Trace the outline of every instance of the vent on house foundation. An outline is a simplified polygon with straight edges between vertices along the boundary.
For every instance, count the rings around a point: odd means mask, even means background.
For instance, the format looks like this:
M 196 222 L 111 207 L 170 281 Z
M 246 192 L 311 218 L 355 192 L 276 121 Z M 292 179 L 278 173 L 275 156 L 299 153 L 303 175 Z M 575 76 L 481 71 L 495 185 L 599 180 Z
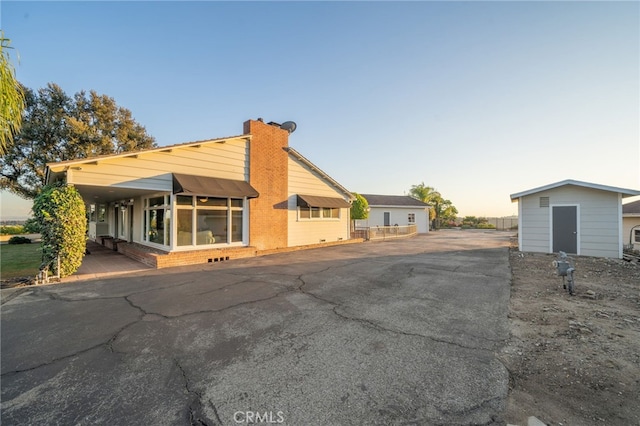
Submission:
M 550 203 L 549 197 L 540 197 L 539 202 L 539 206 L 542 207 L 549 207 L 549 201 Z

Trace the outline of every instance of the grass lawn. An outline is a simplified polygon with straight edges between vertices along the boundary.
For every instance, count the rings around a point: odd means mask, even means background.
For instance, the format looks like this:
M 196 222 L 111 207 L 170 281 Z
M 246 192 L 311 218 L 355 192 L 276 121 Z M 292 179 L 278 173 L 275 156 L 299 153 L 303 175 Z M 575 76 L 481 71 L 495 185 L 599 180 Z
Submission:
M 41 261 L 41 248 L 39 243 L 14 245 L 4 244 L 0 245 L 0 278 L 5 279 L 27 276 L 35 276 L 38 272 Z

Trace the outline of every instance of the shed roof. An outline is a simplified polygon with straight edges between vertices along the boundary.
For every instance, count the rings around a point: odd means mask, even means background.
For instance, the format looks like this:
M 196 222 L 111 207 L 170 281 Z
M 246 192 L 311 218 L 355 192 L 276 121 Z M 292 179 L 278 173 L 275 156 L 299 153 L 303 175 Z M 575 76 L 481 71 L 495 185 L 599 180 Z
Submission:
M 429 207 L 429 204 L 423 202 L 407 195 L 386 195 L 364 194 L 360 194 L 365 198 L 370 206 L 386 206 L 409 207 Z
M 535 188 L 510 195 L 511 200 L 514 201 L 521 197 L 522 197 L 568 185 L 600 190 L 605 191 L 619 193 L 624 197 L 635 196 L 640 195 L 640 191 L 636 190 L 623 188 L 604 185 L 569 179 Z
M 640 216 L 640 200 L 632 202 L 625 204 L 624 203 L 622 207 L 623 213 L 623 215 L 638 216 Z

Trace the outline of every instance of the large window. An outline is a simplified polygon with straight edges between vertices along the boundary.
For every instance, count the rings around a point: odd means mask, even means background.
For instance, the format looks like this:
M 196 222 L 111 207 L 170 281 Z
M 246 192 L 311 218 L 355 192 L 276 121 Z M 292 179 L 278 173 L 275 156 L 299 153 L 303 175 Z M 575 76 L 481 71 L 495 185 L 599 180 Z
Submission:
M 177 246 L 183 246 L 204 245 L 239 242 L 243 242 L 243 211 L 244 203 L 243 199 L 221 198 L 201 196 L 188 196 L 180 195 L 176 197 L 177 213 Z
M 170 195 L 161 196 L 149 198 L 144 200 L 144 215 L 143 224 L 144 234 L 143 239 L 148 242 L 168 246 L 170 245 L 170 236 L 171 232 L 170 221 Z

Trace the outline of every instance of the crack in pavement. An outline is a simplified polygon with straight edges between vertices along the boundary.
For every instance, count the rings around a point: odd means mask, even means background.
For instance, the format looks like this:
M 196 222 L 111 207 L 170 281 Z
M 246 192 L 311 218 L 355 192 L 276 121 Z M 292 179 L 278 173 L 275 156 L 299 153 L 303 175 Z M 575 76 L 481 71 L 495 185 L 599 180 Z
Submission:
M 322 297 L 303 289 L 306 283 L 302 277 L 309 274 L 302 274 L 297 278 L 302 284 L 297 287 L 298 292 L 311 297 L 319 301 L 332 305 L 332 312 L 337 316 L 344 320 L 357 322 L 380 331 L 408 336 L 419 337 L 436 342 L 455 346 L 463 349 L 474 350 L 480 350 L 488 352 L 493 350 L 479 347 L 461 344 L 457 342 L 417 333 L 408 332 L 403 330 L 387 327 L 378 322 L 364 318 L 349 316 L 344 313 L 338 312 L 338 309 L 346 309 L 344 305 Z M 479 340 L 485 340 L 496 343 L 504 342 L 509 339 L 493 339 L 486 337 L 470 336 Z
M 191 388 L 190 382 L 185 370 L 176 357 L 173 361 L 180 372 L 184 380 L 184 387 L 186 391 L 192 398 L 188 406 L 189 420 L 191 426 L 212 426 L 213 424 L 206 416 L 203 412 L 202 397 L 201 393 Z M 218 424 L 221 424 L 218 417 Z M 216 415 L 217 417 L 217 410 Z

